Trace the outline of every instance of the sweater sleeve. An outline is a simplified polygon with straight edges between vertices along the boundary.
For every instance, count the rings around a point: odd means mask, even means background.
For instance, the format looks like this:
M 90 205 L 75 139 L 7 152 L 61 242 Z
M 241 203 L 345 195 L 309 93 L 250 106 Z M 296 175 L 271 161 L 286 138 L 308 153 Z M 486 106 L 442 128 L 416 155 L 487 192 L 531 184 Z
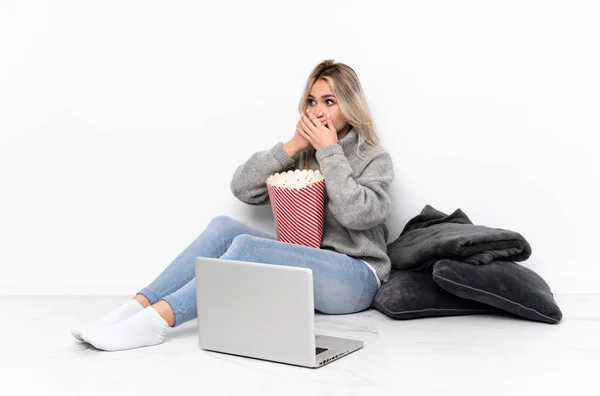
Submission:
M 327 194 L 330 200 L 329 207 L 332 214 L 345 228 L 357 230 L 366 230 L 385 222 L 391 212 L 391 201 L 388 193 L 389 187 L 394 178 L 393 164 L 389 153 L 384 151 L 369 162 L 360 177 L 358 182 L 353 178 L 352 169 L 343 151 L 342 147 L 338 144 L 331 144 L 318 149 L 315 156 L 319 162 L 320 168 L 325 178 L 325 183 Z
M 301 153 L 291 158 L 285 150 L 283 142 L 277 142 L 273 147 L 267 150 L 254 153 L 247 161 L 237 167 L 230 183 L 230 188 L 234 196 L 241 201 L 250 205 L 265 205 L 270 204 L 266 181 L 269 176 L 277 172 L 281 173 L 297 166 Z

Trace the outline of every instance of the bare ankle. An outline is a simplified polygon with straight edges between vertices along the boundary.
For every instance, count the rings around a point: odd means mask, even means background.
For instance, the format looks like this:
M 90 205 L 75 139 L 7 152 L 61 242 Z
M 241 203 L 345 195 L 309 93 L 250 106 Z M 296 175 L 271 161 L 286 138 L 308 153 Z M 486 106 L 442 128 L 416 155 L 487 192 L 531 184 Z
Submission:
M 151 305 L 150 301 L 144 296 L 140 294 L 137 294 L 132 298 L 137 301 L 145 308 Z

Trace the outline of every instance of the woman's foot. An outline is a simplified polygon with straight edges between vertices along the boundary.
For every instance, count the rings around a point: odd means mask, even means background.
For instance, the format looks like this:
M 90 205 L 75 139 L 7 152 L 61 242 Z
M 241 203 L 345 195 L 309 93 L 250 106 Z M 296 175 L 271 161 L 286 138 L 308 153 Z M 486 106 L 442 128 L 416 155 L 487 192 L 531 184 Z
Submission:
M 130 349 L 160 344 L 165 340 L 167 328 L 170 327 L 166 320 L 151 306 L 143 309 L 134 315 L 119 322 L 108 326 L 92 328 L 88 330 L 84 330 L 81 335 L 84 340 L 99 349 L 107 351 L 114 351 Z
M 136 299 L 130 299 L 114 310 L 105 315 L 101 318 L 80 328 L 71 328 L 71 334 L 78 340 L 84 341 L 81 334 L 85 331 L 88 331 L 94 328 L 115 324 L 126 318 L 130 317 L 144 309 L 143 304 Z

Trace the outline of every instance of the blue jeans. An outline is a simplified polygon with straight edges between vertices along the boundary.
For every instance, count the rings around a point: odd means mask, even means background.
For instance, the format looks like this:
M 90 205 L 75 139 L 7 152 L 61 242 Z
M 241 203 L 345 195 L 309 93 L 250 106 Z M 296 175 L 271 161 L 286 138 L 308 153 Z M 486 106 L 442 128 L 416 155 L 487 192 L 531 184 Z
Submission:
M 216 216 L 199 236 L 167 266 L 165 270 L 147 286 L 137 292 L 147 298 L 152 305 L 163 299 L 171 306 L 175 315 L 175 327 L 193 319 L 197 318 L 195 268 L 195 258 L 199 256 L 270 264 L 287 265 L 309 268 L 313 271 L 313 283 L 315 309 L 325 314 L 345 314 L 357 312 L 369 308 L 378 290 L 378 283 L 374 273 L 361 260 L 334 251 L 281 242 L 275 237 L 227 216 Z

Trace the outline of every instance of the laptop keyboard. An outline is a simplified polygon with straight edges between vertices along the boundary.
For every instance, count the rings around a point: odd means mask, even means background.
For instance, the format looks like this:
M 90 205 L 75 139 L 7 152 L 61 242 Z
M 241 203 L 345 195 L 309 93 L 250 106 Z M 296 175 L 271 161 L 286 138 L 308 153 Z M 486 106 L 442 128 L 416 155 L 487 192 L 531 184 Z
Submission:
M 329 349 L 327 348 L 316 347 L 316 355 L 317 355 Z

